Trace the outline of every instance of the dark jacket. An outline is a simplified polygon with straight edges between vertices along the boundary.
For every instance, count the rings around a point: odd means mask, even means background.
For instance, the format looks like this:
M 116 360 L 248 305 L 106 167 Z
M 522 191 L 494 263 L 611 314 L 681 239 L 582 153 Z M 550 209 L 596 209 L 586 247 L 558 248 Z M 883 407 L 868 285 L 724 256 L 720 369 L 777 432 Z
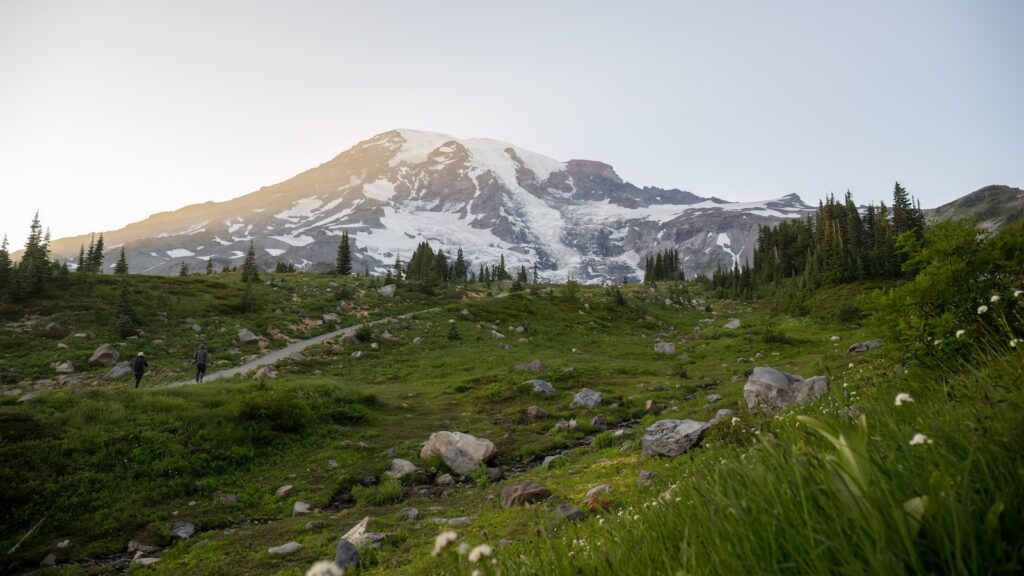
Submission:
M 135 373 L 143 373 L 148 366 L 145 356 L 135 356 L 131 362 L 131 366 Z
M 194 362 L 198 365 L 206 365 L 208 357 L 208 351 L 204 348 L 200 348 L 195 354 Z

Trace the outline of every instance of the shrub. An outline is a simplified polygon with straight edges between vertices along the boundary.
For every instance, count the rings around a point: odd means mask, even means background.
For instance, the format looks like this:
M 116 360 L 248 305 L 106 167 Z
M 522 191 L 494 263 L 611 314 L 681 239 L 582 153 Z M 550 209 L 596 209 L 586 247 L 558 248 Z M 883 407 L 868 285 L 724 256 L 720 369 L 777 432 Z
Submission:
M 611 447 L 615 444 L 615 438 L 611 431 L 604 431 L 594 436 L 591 442 L 591 446 L 596 450 L 599 450 Z
M 242 397 L 236 404 L 235 416 L 241 422 L 266 431 L 285 434 L 301 432 L 306 428 L 311 418 L 312 414 L 308 406 L 294 395 L 283 391 L 271 391 L 261 392 L 257 391 Z
M 369 342 L 373 337 L 372 332 L 369 326 L 365 324 L 356 329 L 355 334 L 356 338 L 361 342 Z
M 378 485 L 370 487 L 366 487 L 359 485 L 353 487 L 352 492 L 353 495 L 360 506 L 378 506 L 396 503 L 402 500 L 402 486 L 398 479 L 391 476 L 386 476 Z

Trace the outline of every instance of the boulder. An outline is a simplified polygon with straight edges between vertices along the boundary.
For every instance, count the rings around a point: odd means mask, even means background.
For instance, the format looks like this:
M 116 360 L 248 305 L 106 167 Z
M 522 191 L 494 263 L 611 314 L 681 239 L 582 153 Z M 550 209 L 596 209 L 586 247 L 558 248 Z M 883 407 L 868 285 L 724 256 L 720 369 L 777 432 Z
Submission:
M 102 365 L 108 367 L 112 366 L 116 364 L 120 353 L 110 344 L 104 344 L 97 348 L 88 360 L 88 364 L 92 366 Z
M 738 329 L 741 325 L 740 319 L 734 318 L 730 318 L 723 326 L 723 328 L 731 330 Z
M 637 483 L 638 487 L 641 488 L 649 487 L 653 485 L 653 480 L 656 475 L 656 473 L 652 471 L 641 471 L 638 478 Z
M 773 411 L 785 408 L 790 405 L 806 402 L 824 393 L 828 389 L 829 381 L 828 376 L 818 376 L 805 380 L 799 376 L 779 371 L 769 367 L 756 367 L 748 378 L 744 386 L 743 393 L 749 409 L 752 413 L 758 410 Z
M 586 498 L 592 497 L 598 494 L 606 494 L 612 492 L 612 487 L 607 484 L 604 484 L 593 487 L 586 493 Z
M 524 381 L 524 384 L 531 385 L 533 393 L 539 393 L 551 395 L 557 393 L 549 381 L 535 379 Z
M 472 523 L 472 519 L 469 517 L 458 517 L 447 520 L 447 525 L 453 527 L 462 527 L 470 525 Z
M 709 426 L 714 426 L 718 424 L 727 420 L 731 420 L 734 415 L 733 410 L 727 408 L 723 408 L 718 410 L 713 418 L 709 422 Z
M 489 440 L 475 437 L 471 435 L 459 432 L 440 431 L 431 434 L 421 450 L 419 458 L 426 460 L 433 454 L 439 454 L 443 460 L 456 474 L 467 475 L 494 454 L 496 446 Z
M 669 342 L 659 342 L 655 344 L 655 351 L 662 354 L 671 355 L 675 354 L 676 349 L 675 343 Z
M 527 481 L 506 485 L 501 491 L 500 500 L 503 507 L 508 508 L 515 506 L 521 506 L 526 504 L 543 500 L 549 497 L 551 494 L 550 490 L 536 481 L 529 480 Z
M 195 525 L 190 522 L 183 521 L 173 522 L 170 531 L 170 536 L 173 538 L 184 539 L 188 539 L 195 533 L 196 529 Z
M 535 359 L 527 363 L 522 363 L 514 365 L 514 370 L 519 371 L 527 371 L 537 373 L 543 372 L 547 370 L 547 366 L 543 362 L 538 359 Z
M 705 423 L 687 419 L 681 420 L 668 419 L 659 421 L 647 428 L 642 440 L 642 454 L 647 457 L 656 456 L 674 457 L 684 453 L 698 445 L 709 425 Z
M 296 501 L 293 505 L 293 517 L 303 515 L 309 514 L 311 510 L 311 506 L 308 502 Z
M 602 401 L 602 396 L 599 392 L 586 388 L 582 388 L 574 397 L 570 404 L 570 408 L 580 408 L 593 409 L 600 405 Z
M 73 364 L 69 361 L 66 360 L 61 362 L 54 364 L 53 368 L 57 374 L 69 374 L 75 372 L 75 368 Z
M 454 486 L 455 482 L 454 478 L 449 474 L 445 473 L 437 477 L 435 484 L 439 486 Z
M 875 339 L 853 344 L 849 347 L 847 353 L 850 354 L 862 353 L 872 349 L 880 347 L 884 342 L 880 339 Z
M 292 485 L 283 485 L 276 490 L 275 495 L 277 498 L 281 498 L 285 497 L 292 491 L 293 487 Z
M 65 332 L 66 328 L 61 324 L 57 322 L 50 322 L 44 327 L 45 332 L 52 334 L 57 334 Z
M 395 284 L 389 284 L 378 289 L 377 292 L 382 296 L 386 298 L 392 298 L 396 295 L 396 291 L 397 287 Z
M 534 422 L 542 420 L 548 416 L 547 412 L 538 406 L 529 406 L 526 411 L 526 419 L 529 421 Z
M 128 361 L 123 361 L 118 363 L 105 374 L 104 378 L 107 380 L 115 380 L 130 374 L 133 371 Z
M 259 380 L 263 380 L 272 379 L 276 378 L 277 372 L 270 366 L 262 366 L 253 373 L 253 378 Z
M 607 428 L 607 417 L 603 414 L 598 414 L 594 417 L 593 417 L 590 423 L 591 427 L 596 429 L 603 430 Z
M 247 329 L 243 329 L 238 332 L 238 338 L 241 343 L 246 344 L 254 344 L 259 341 L 259 337 L 254 334 L 254 333 Z
M 273 556 L 278 556 L 291 554 L 301 549 L 302 545 L 293 541 L 287 543 L 279 546 L 269 548 L 268 553 Z
M 336 553 L 334 561 L 337 566 L 343 569 L 356 564 L 360 563 L 360 555 L 356 546 L 343 537 L 338 542 L 336 549 Z
M 490 333 L 492 338 L 495 339 L 504 339 L 505 337 L 504 335 L 499 332 L 495 330 L 491 330 Z
M 709 403 L 714 403 L 720 401 L 722 398 L 722 396 L 718 394 L 708 394 L 706 397 L 706 401 Z
M 407 475 L 416 473 L 420 471 L 420 468 L 407 460 L 395 458 L 391 462 L 391 468 L 385 473 L 395 478 L 401 478 Z
M 334 313 L 327 313 L 322 316 L 323 322 L 328 323 L 340 323 L 341 321 L 340 316 Z
M 402 509 L 399 513 L 400 516 L 404 517 L 408 520 L 414 520 L 418 519 L 419 515 L 418 509 L 412 507 L 408 507 Z
M 586 518 L 586 514 L 572 506 L 563 504 L 558 507 L 556 511 L 557 515 L 567 520 L 575 522 L 584 520 Z

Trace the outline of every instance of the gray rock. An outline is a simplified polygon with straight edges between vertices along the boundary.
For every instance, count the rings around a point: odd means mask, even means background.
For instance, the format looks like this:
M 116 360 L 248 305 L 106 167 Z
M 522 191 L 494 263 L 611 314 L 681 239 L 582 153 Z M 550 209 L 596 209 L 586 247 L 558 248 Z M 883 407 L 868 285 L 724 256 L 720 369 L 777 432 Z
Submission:
M 260 338 L 248 329 L 243 329 L 238 332 L 238 338 L 241 343 L 246 344 L 254 344 L 258 342 Z
M 445 473 L 437 477 L 435 483 L 440 486 L 454 486 L 455 482 L 454 478 L 449 474 Z
M 542 462 L 541 467 L 547 470 L 553 462 L 557 460 L 564 458 L 562 455 L 551 455 L 545 457 Z
M 52 553 L 46 555 L 40 563 L 40 566 L 45 567 L 52 567 L 56 565 L 56 555 Z
M 147 544 L 141 541 L 137 535 L 136 537 L 129 542 L 127 550 L 130 553 L 134 552 L 151 553 L 159 551 L 160 547 L 155 545 Z
M 458 475 L 464 476 L 469 474 L 494 454 L 496 446 L 489 440 L 475 437 L 471 435 L 459 432 L 440 431 L 431 434 L 421 450 L 420 455 L 421 460 L 426 460 L 433 454 L 439 454 L 447 465 Z
M 838 336 L 834 336 L 836 335 L 830 337 L 830 341 L 835 342 L 837 342 L 841 340 L 842 339 Z
M 151 566 L 156 563 L 160 561 L 160 558 L 154 557 L 140 557 L 135 563 L 145 568 Z
M 488 467 L 486 470 L 487 477 L 489 482 L 497 482 L 503 479 L 503 473 L 499 467 Z
M 194 323 L 189 327 L 196 333 L 201 333 L 203 328 L 199 325 Z
M 335 564 L 340 568 L 345 569 L 360 562 L 360 555 L 356 546 L 344 538 L 340 538 L 336 548 L 336 554 L 334 560 Z
M 73 334 L 73 338 L 90 339 L 91 335 L 87 333 L 77 333 Z
M 371 344 L 371 349 L 374 350 L 379 350 L 380 348 L 380 347 L 379 343 L 375 342 L 374 342 L 372 343 Z
M 377 292 L 382 296 L 386 298 L 392 298 L 396 295 L 396 291 L 397 287 L 395 284 L 389 284 L 378 289 Z
M 173 522 L 170 530 L 170 534 L 172 538 L 186 539 L 190 538 L 195 533 L 196 529 L 195 525 L 190 522 L 183 521 Z
M 535 359 L 527 363 L 522 363 L 514 365 L 513 369 L 517 371 L 527 371 L 537 373 L 543 372 L 547 370 L 547 366 L 539 359 Z
M 501 539 L 498 543 L 499 548 L 507 548 L 512 545 L 512 541 L 508 539 Z
M 709 422 L 709 426 L 714 426 L 727 420 L 731 420 L 734 415 L 733 410 L 727 408 L 723 408 L 718 410 L 713 418 Z
M 741 325 L 741 321 L 736 318 L 730 318 L 723 326 L 723 328 L 731 330 L 738 329 Z
M 642 440 L 642 454 L 647 457 L 657 456 L 674 457 L 684 453 L 699 444 L 705 431 L 709 427 L 707 423 L 687 419 L 683 420 L 668 419 L 659 421 L 647 428 Z
M 63 325 L 57 322 L 49 322 L 44 329 L 46 333 L 55 334 L 64 332 L 66 329 Z
M 277 498 L 281 498 L 285 497 L 292 491 L 293 487 L 292 485 L 283 485 L 276 490 L 275 495 Z
M 586 498 L 590 498 L 596 495 L 601 494 L 606 494 L 612 492 L 612 487 L 607 484 L 603 484 L 594 487 L 589 490 L 586 494 Z
M 102 365 L 107 367 L 114 366 L 117 362 L 120 353 L 110 344 L 104 344 L 96 349 L 89 359 L 88 364 L 92 366 Z
M 539 393 L 551 395 L 556 393 L 556 391 L 550 382 L 544 380 L 532 379 L 524 382 L 524 384 L 532 385 L 532 391 L 535 393 Z
M 418 519 L 420 513 L 419 513 L 418 509 L 412 507 L 408 507 L 402 509 L 399 513 L 399 515 L 404 517 L 408 520 L 414 520 Z
M 718 394 L 708 394 L 706 397 L 706 401 L 709 403 L 714 403 L 720 401 L 722 398 L 722 396 Z
M 253 374 L 253 378 L 259 380 L 265 380 L 272 379 L 276 378 L 277 372 L 270 366 L 262 366 L 256 370 Z
M 676 350 L 675 343 L 669 342 L 659 342 L 655 344 L 655 351 L 663 354 L 670 355 L 675 354 Z
M 293 541 L 287 543 L 279 546 L 269 548 L 268 553 L 273 556 L 279 556 L 291 554 L 301 549 L 302 545 Z
M 542 420 L 548 416 L 547 412 L 538 406 L 534 406 L 527 407 L 526 414 L 526 419 L 529 421 L 534 422 Z
M 824 393 L 828 389 L 829 381 L 828 376 L 818 376 L 805 380 L 799 376 L 783 372 L 767 367 L 756 367 L 748 378 L 744 386 L 743 393 L 749 409 L 752 413 L 760 410 L 769 412 L 779 410 L 791 405 L 806 402 Z
M 54 365 L 54 369 L 56 373 L 61 374 L 69 374 L 75 372 L 75 368 L 73 364 L 69 361 L 65 360 Z
M 327 463 L 328 463 L 328 467 L 331 469 L 335 469 L 339 466 L 338 465 L 337 461 L 333 459 L 329 459 Z
M 470 525 L 472 523 L 472 519 L 468 517 L 458 517 L 447 520 L 447 524 L 452 527 L 461 527 Z
M 105 374 L 104 378 L 107 380 L 116 380 L 132 373 L 132 369 L 128 361 L 124 361 L 118 363 Z
M 226 504 L 237 504 L 239 501 L 239 497 L 235 494 L 228 494 L 220 497 L 220 502 Z
M 603 414 L 598 414 L 592 419 L 590 423 L 591 427 L 602 430 L 606 429 L 608 424 L 606 416 Z
M 550 490 L 536 481 L 529 480 L 527 481 L 510 484 L 504 487 L 501 492 L 500 499 L 503 507 L 508 508 L 515 506 L 521 506 L 528 503 L 540 501 L 548 498 L 551 494 Z
M 71 543 L 70 539 L 65 539 L 57 544 L 57 548 L 60 549 L 64 549 L 68 548 L 71 544 Z
M 582 388 L 574 397 L 570 404 L 570 408 L 580 408 L 593 409 L 600 405 L 602 401 L 602 396 L 599 392 L 586 388 Z
M 20 404 L 30 402 L 36 399 L 36 396 L 30 393 L 22 396 L 15 401 Z
M 490 333 L 492 338 L 495 339 L 504 339 L 505 337 L 504 335 L 499 332 L 495 330 L 491 330 Z
M 413 344 L 417 345 L 422 344 L 423 340 L 423 338 L 418 336 L 413 339 Z
M 641 471 L 638 478 L 637 483 L 638 487 L 643 488 L 652 486 L 656 473 L 652 471 Z
M 340 323 L 341 319 L 339 315 L 335 313 L 327 313 L 322 316 L 322 320 L 326 323 Z
M 569 421 L 561 420 L 555 423 L 554 429 L 557 431 L 563 431 L 569 429 Z
M 583 512 L 569 505 L 562 504 L 556 510 L 557 515 L 567 520 L 575 522 L 584 520 L 586 516 Z
M 880 347 L 883 343 L 883 340 L 879 339 L 874 339 L 863 342 L 854 344 L 849 347 L 847 353 L 850 354 L 862 353 L 872 349 Z
M 301 501 L 296 501 L 293 505 L 293 517 L 296 516 L 305 515 L 309 514 L 311 510 L 311 506 L 309 503 Z
M 351 357 L 357 359 L 362 357 L 363 356 L 363 352 L 358 350 L 353 352 L 352 351 Z

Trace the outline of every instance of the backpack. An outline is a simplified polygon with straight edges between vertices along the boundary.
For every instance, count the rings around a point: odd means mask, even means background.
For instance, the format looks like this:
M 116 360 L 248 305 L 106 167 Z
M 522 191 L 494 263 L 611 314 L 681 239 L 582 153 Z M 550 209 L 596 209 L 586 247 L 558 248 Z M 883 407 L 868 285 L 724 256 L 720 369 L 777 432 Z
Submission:
M 140 356 L 136 356 L 132 361 L 131 366 L 135 372 L 141 372 L 145 369 L 146 362 L 145 358 Z

